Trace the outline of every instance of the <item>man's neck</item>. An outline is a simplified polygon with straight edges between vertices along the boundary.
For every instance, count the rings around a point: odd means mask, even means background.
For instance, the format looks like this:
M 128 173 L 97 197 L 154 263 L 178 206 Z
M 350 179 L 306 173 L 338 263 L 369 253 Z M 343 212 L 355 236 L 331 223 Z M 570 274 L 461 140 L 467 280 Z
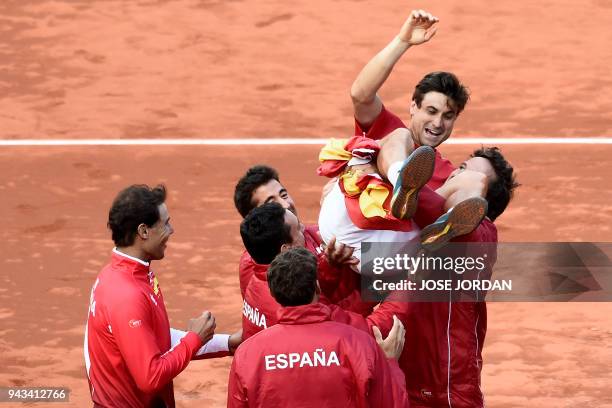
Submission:
M 414 149 L 415 149 L 421 146 L 418 140 L 414 140 L 416 139 L 415 137 L 416 133 L 412 128 L 412 122 L 410 126 L 408 129 L 410 133 L 410 136 L 414 146 L 413 145 Z
M 127 247 L 117 247 L 116 250 L 121 253 L 130 257 L 135 258 L 145 263 L 150 263 L 150 259 L 149 258 L 148 260 L 143 251 L 138 248 L 134 246 L 131 246 Z

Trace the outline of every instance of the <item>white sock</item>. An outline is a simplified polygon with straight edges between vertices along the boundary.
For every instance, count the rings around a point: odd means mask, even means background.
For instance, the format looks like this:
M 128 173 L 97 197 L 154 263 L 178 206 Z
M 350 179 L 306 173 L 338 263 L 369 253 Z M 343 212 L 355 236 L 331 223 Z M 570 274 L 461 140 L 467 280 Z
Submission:
M 400 170 L 401 170 L 404 163 L 404 161 L 398 161 L 393 163 L 389 166 L 387 177 L 395 189 L 397 182 L 398 184 Z

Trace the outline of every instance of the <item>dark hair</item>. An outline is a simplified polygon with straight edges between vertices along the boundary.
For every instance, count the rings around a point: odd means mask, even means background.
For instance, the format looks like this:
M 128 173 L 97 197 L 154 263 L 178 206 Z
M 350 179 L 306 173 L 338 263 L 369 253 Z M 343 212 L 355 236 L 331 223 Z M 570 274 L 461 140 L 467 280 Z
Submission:
M 421 103 L 425 95 L 430 92 L 438 92 L 443 94 L 452 100 L 457 114 L 461 113 L 465 106 L 469 98 L 469 92 L 465 86 L 461 83 L 455 75 L 449 72 L 431 72 L 422 78 L 415 88 L 412 99 L 420 109 Z
M 262 264 L 269 264 L 273 260 L 275 256 L 281 252 L 281 246 L 286 243 L 292 243 L 291 231 L 289 225 L 285 223 L 285 215 L 286 211 L 279 203 L 267 203 L 263 205 L 255 208 L 245 217 L 240 226 L 240 232 L 245 247 L 255 262 Z
M 160 219 L 159 206 L 165 202 L 166 196 L 166 190 L 165 186 L 161 184 L 153 188 L 146 185 L 133 185 L 122 190 L 114 200 L 110 209 L 107 226 L 112 232 L 112 238 L 116 246 L 123 247 L 133 245 L 138 226 L 141 224 L 145 224 L 150 227 L 154 225 Z
M 481 157 L 489 160 L 497 176 L 497 180 L 489 183 L 486 199 L 488 203 L 488 207 L 487 216 L 493 221 L 503 213 L 513 196 L 514 189 L 521 185 L 516 181 L 513 168 L 510 164 L 504 157 L 501 152 L 497 147 L 482 147 L 474 151 L 471 156 L 474 157 Z
M 234 197 L 234 203 L 236 208 L 243 218 L 255 207 L 252 201 L 252 194 L 257 188 L 273 179 L 280 182 L 278 174 L 276 170 L 270 167 L 263 165 L 256 165 L 247 170 L 246 174 L 239 180 L 235 188 Z
M 267 279 L 270 290 L 273 296 L 280 305 L 285 306 L 297 306 L 311 303 L 316 290 L 317 268 L 317 258 L 305 248 L 293 248 L 278 255 L 272 262 L 267 273 Z

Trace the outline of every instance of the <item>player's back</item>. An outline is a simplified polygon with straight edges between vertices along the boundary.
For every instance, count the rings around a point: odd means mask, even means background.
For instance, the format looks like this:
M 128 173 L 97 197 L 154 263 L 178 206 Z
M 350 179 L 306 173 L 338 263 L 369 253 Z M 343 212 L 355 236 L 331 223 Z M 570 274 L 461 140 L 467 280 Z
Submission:
M 321 303 L 282 309 L 278 324 L 257 334 L 241 345 L 235 356 L 234 369 L 240 386 L 230 386 L 230 402 L 234 389 L 242 389 L 250 407 L 278 406 L 305 407 L 356 407 L 367 406 L 366 397 L 376 364 L 378 347 L 373 338 L 365 332 L 340 323 L 329 321 L 330 310 Z

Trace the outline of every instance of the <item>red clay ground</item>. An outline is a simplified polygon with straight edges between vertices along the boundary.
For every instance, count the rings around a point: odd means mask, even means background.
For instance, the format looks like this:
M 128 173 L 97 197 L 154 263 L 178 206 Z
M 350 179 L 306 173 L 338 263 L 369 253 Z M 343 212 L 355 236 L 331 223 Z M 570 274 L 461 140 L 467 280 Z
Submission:
M 350 83 L 363 64 L 390 39 L 412 7 L 432 7 L 425 2 L 337 1 L 175 1 L 3 1 L 0 11 L 0 138 L 268 137 L 341 136 L 351 132 Z M 112 148 L 0 148 L 0 211 L 3 215 L 0 264 L 0 385 L 50 385 L 71 387 L 71 406 L 90 405 L 82 358 L 82 340 L 90 286 L 113 246 L 104 224 L 110 202 L 117 191 L 132 182 L 166 183 L 170 189 L 170 209 L 176 229 L 165 260 L 155 266 L 164 289 L 173 326 L 184 327 L 188 318 L 206 308 L 215 311 L 220 331 L 236 330 L 240 321 L 240 297 L 236 274 L 241 245 L 238 233 L 239 219 L 230 202 L 234 183 L 249 165 L 262 161 L 278 168 L 296 200 L 303 222 L 315 222 L 321 181 L 315 175 L 316 147 L 198 148 L 120 147 Z M 440 30 L 433 42 L 408 52 L 381 93 L 389 106 L 406 118 L 407 95 L 418 78 L 432 69 L 454 70 L 472 89 L 473 99 L 459 121 L 454 136 L 599 136 L 612 134 L 610 84 L 612 4 L 603 0 L 580 3 L 563 0 L 523 4 L 469 0 L 453 5 L 436 3 L 431 10 L 441 18 Z M 612 407 L 609 376 L 612 359 L 611 304 L 491 304 L 482 384 L 490 407 Z M 518 170 L 523 187 L 498 224 L 501 241 L 612 241 L 609 180 L 612 150 L 609 146 L 509 146 L 504 150 Z M 223 406 L 230 359 L 194 363 L 175 381 L 178 406 Z M 472 149 L 468 146 L 449 146 L 442 149 L 456 164 Z
M 90 287 L 98 270 L 107 262 L 112 245 L 104 224 L 108 208 L 115 192 L 132 182 L 165 183 L 170 189 L 169 208 L 176 231 L 170 242 L 166 258 L 154 266 L 165 292 L 170 317 L 174 327 L 185 327 L 187 319 L 207 308 L 217 315 L 219 331 L 233 331 L 240 326 L 241 301 L 237 280 L 237 264 L 242 248 L 238 232 L 239 217 L 230 204 L 234 183 L 248 166 L 262 161 L 277 167 L 296 200 L 302 221 L 309 223 L 316 221 L 321 180 L 315 175 L 317 147 L 305 147 L 299 169 L 286 158 L 295 154 L 295 147 L 220 148 L 110 147 L 106 148 L 20 148 L 0 150 L 2 207 L 5 222 L 0 236 L 3 245 L 0 319 L 2 323 L 0 346 L 1 363 L 0 384 L 13 385 L 47 384 L 71 387 L 73 406 L 85 406 L 89 402 L 82 357 L 82 341 Z M 612 303 L 558 303 L 538 304 L 490 303 L 489 329 L 484 356 L 483 387 L 491 407 L 518 407 L 530 404 L 537 407 L 612 406 L 609 384 L 609 368 L 612 364 L 610 315 Z M 609 241 L 611 208 L 609 197 L 600 192 L 612 167 L 601 147 L 584 147 L 582 156 L 576 156 L 574 147 L 506 146 L 505 153 L 514 160 L 523 186 L 508 211 L 497 221 L 501 239 L 507 242 L 542 241 Z M 178 406 L 223 406 L 230 359 L 193 363 L 175 382 Z M 470 152 L 470 146 L 451 146 L 441 149 L 456 163 Z M 593 163 L 586 173 L 572 170 L 581 168 L 585 156 Z M 225 163 L 224 172 L 218 172 L 218 164 Z
M 501 136 L 599 136 L 612 134 L 612 96 L 603 90 L 612 86 L 609 68 L 612 57 L 612 2 L 605 0 L 544 0 L 527 4 L 510 1 L 465 0 L 460 2 L 312 0 L 192 0 L 76 1 L 7 0 L 0 2 L 0 69 L 2 138 L 84 138 L 278 136 L 307 136 L 322 137 L 350 131 L 351 108 L 348 97 L 349 86 L 363 64 L 393 37 L 412 8 L 428 8 L 441 19 L 438 35 L 428 44 L 410 50 L 383 90 L 384 101 L 398 113 L 406 113 L 409 93 L 422 74 L 434 70 L 452 70 L 469 85 L 474 96 L 457 129 L 456 135 Z

